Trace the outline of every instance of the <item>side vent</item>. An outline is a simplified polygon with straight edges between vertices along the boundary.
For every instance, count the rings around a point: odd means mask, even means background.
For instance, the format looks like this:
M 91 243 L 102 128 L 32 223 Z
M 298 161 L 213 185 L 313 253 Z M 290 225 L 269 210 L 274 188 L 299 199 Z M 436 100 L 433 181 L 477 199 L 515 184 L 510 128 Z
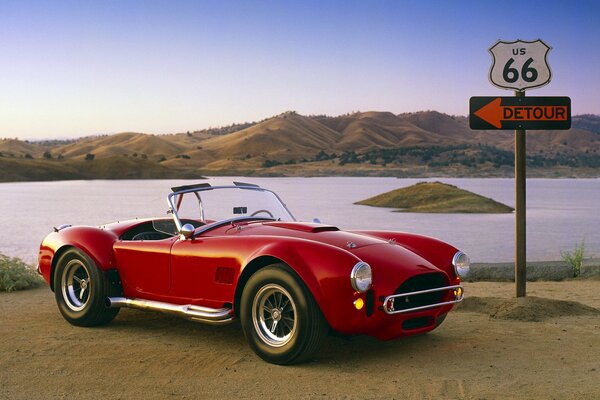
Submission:
M 218 267 L 216 271 L 215 277 L 215 281 L 218 283 L 225 284 L 232 284 L 234 279 L 234 270 L 233 268 L 223 267 Z

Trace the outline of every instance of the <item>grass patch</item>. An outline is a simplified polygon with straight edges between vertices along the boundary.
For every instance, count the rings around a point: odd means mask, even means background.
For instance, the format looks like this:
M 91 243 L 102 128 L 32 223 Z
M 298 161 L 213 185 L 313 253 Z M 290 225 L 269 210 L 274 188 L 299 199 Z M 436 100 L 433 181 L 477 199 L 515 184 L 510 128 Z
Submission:
M 0 291 L 12 292 L 12 291 L 28 289 L 40 286 L 44 281 L 34 269 L 20 259 L 15 257 L 12 258 L 0 253 Z
M 474 193 L 440 182 L 421 182 L 412 186 L 395 190 L 355 203 L 356 204 L 383 207 L 396 208 L 403 212 L 440 213 L 511 213 L 513 208 Z

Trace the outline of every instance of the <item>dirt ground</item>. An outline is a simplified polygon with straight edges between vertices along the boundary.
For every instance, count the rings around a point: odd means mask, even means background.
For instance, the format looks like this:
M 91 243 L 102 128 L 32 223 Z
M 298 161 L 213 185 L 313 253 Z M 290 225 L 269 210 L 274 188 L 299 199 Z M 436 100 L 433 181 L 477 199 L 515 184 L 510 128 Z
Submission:
M 315 361 L 297 366 L 284 367 L 267 364 L 254 355 L 247 345 L 238 323 L 222 327 L 202 325 L 160 314 L 124 309 L 112 323 L 102 328 L 80 328 L 69 325 L 58 312 L 52 292 L 47 288 L 11 293 L 0 293 L 0 399 L 159 399 L 170 398 L 193 399 L 261 398 L 420 399 L 600 399 L 600 280 L 528 283 L 528 300 L 513 301 L 514 283 L 465 283 L 467 301 L 436 330 L 425 335 L 384 342 L 367 337 L 329 338 Z M 570 300 L 578 303 L 557 302 L 553 300 Z

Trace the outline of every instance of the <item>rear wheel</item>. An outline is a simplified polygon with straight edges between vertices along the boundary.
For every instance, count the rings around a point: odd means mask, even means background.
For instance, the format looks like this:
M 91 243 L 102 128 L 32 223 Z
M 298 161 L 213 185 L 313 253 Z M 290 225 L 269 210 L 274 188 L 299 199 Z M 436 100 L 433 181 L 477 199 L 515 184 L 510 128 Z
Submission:
M 246 337 L 252 349 L 263 359 L 268 362 L 282 365 L 299 363 L 307 360 L 318 350 L 328 330 L 327 324 L 317 304 L 304 284 L 286 264 L 274 264 L 260 270 L 251 276 L 244 289 L 241 300 L 241 323 Z
M 73 325 L 82 326 L 94 326 L 106 324 L 118 314 L 119 308 L 108 308 L 105 304 L 105 299 L 108 295 L 110 284 L 104 274 L 96 265 L 92 259 L 79 249 L 71 249 L 62 255 L 57 264 L 54 277 L 54 292 L 59 310 L 65 319 Z

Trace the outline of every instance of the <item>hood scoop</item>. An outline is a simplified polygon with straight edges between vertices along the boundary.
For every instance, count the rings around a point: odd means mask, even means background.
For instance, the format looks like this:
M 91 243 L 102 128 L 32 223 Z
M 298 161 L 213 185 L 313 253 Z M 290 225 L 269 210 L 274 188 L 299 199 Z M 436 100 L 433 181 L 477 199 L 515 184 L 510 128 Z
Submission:
M 339 231 L 339 228 L 333 226 L 314 223 L 290 222 L 265 222 L 264 225 L 299 231 L 304 232 L 316 233 L 320 232 L 333 231 Z

